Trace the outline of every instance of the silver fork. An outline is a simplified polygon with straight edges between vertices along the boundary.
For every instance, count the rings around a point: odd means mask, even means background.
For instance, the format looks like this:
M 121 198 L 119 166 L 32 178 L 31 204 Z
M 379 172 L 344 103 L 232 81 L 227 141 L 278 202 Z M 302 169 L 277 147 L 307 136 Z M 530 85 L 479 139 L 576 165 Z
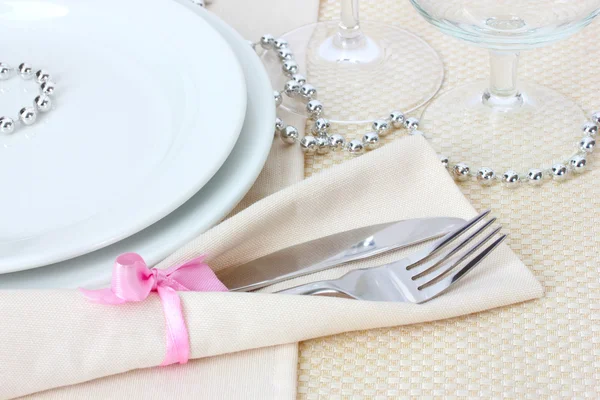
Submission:
M 505 239 L 506 235 L 499 235 L 500 226 L 488 231 L 497 219 L 484 220 L 490 211 L 486 211 L 479 215 L 435 242 L 430 246 L 399 261 L 373 268 L 355 270 L 347 273 L 338 279 L 319 281 L 295 287 L 278 292 L 284 294 L 310 295 L 323 294 L 340 294 L 359 300 L 422 303 L 437 297 L 473 269 Z M 477 238 L 481 240 L 467 248 L 467 245 Z M 493 242 L 486 246 L 495 236 Z

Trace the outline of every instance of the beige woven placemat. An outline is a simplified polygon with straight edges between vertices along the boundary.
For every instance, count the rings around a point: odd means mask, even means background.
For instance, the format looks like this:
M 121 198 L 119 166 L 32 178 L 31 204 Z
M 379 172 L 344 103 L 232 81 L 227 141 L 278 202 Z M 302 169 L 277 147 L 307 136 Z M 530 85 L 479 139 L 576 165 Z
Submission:
M 460 184 L 464 193 L 478 209 L 491 208 L 510 235 L 507 242 L 544 285 L 547 294 L 541 300 L 461 318 L 413 326 L 351 333 L 300 343 L 298 371 L 298 394 L 300 399 L 362 398 L 367 399 L 400 398 L 419 396 L 457 398 L 600 398 L 600 217 L 596 213 L 600 208 L 600 156 L 592 157 L 590 170 L 580 177 L 561 184 L 549 183 L 540 188 L 525 187 L 510 191 L 500 185 L 485 189 L 474 183 Z M 568 40 L 523 54 L 519 73 L 520 77 L 542 83 L 571 97 L 588 112 L 599 109 L 597 45 L 600 40 L 600 22 L 596 22 Z M 361 17 L 402 27 L 423 36 L 440 54 L 445 64 L 446 75 L 442 91 L 473 80 L 487 78 L 487 52 L 442 34 L 423 20 L 406 0 L 361 0 Z M 468 156 L 469 149 L 476 147 L 480 139 L 460 132 L 445 132 L 443 138 L 446 147 L 454 149 L 457 157 Z M 305 162 L 305 175 L 309 176 L 344 160 L 346 155 L 336 153 L 323 156 L 308 156 Z M 340 3 L 332 0 L 321 0 L 320 20 L 336 19 Z M 365 107 L 378 109 L 378 96 L 393 96 L 393 93 L 358 93 Z M 366 130 L 362 127 L 343 130 L 349 138 L 359 137 Z M 494 162 L 504 165 L 511 165 L 510 155 L 495 154 Z M 345 83 L 332 81 L 322 92 Z M 330 108 L 344 106 L 339 103 L 328 104 Z M 548 121 L 548 131 L 555 121 Z M 381 109 L 382 116 L 391 110 Z

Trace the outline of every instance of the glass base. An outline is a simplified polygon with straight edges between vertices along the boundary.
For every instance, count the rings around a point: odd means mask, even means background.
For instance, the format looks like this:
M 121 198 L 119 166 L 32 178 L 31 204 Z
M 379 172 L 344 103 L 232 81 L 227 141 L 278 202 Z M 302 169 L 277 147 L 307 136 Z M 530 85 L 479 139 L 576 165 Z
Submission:
M 495 108 L 485 104 L 483 97 L 489 82 L 480 82 L 459 87 L 441 95 L 429 104 L 421 117 L 421 129 L 431 136 L 430 142 L 438 153 L 449 157 L 451 165 L 465 161 L 471 168 L 490 167 L 500 176 L 509 169 L 526 174 L 530 168 L 546 168 L 557 162 L 564 162 L 577 151 L 577 144 L 583 135 L 580 127 L 586 120 L 585 114 L 573 100 L 551 89 L 535 84 L 519 84 L 522 105 L 516 108 L 504 107 Z
M 394 109 L 408 113 L 429 101 L 439 90 L 444 76 L 443 65 L 437 53 L 424 41 L 410 32 L 380 23 L 361 21 L 362 36 L 354 42 L 345 42 L 346 46 L 341 46 L 338 36 L 338 23 L 334 21 L 312 24 L 299 28 L 282 36 L 287 40 L 303 75 L 318 91 L 317 98 L 324 104 L 326 117 L 333 123 L 366 123 L 385 116 Z M 266 52 L 262 57 L 275 89 L 282 90 L 288 78 L 281 73 L 281 63 L 275 52 Z M 305 101 L 284 96 L 284 101 L 281 107 L 294 114 L 306 116 Z M 364 93 L 369 93 L 371 100 L 364 100 Z

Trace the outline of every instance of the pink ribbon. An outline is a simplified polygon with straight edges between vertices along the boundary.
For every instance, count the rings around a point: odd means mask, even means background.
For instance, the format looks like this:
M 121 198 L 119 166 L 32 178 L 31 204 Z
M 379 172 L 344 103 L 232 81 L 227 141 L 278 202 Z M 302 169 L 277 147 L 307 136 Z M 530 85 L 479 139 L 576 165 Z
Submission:
M 203 263 L 204 255 L 180 265 L 164 269 L 149 269 L 141 256 L 135 253 L 125 253 L 118 257 L 113 267 L 113 274 L 110 288 L 97 290 L 80 289 L 84 296 L 91 301 L 98 303 L 111 305 L 142 301 L 146 299 L 151 292 L 156 291 L 161 299 L 166 321 L 166 356 L 161 366 L 177 363 L 185 364 L 189 357 L 189 336 L 182 312 L 180 298 L 176 291 L 220 292 L 227 291 L 226 287 L 221 283 L 209 266 Z

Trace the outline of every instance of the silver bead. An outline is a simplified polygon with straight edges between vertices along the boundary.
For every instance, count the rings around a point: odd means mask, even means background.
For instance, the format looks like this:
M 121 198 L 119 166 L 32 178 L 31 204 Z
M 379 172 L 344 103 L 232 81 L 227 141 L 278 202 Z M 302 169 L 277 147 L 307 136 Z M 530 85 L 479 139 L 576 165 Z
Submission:
M 591 118 L 592 122 L 599 126 L 600 126 L 600 111 L 596 111 L 591 114 Z
M 310 118 L 318 118 L 323 111 L 323 105 L 320 101 L 316 100 L 311 100 L 306 104 L 306 109 L 308 113 Z
M 591 122 L 587 122 L 582 125 L 582 131 L 587 135 L 592 136 L 596 136 L 596 135 L 598 132 L 598 126 L 595 124 Z
M 278 117 L 276 117 L 275 122 L 275 135 L 276 135 L 284 129 L 286 125 L 285 124 L 283 120 Z
M 330 144 L 330 138 L 326 136 L 321 136 L 316 138 L 317 142 L 317 153 L 320 154 L 325 154 L 329 153 L 331 149 Z
M 40 70 L 38 70 L 35 74 L 36 80 L 38 84 L 42 84 L 50 80 L 50 73 L 42 69 Z
M 293 126 L 289 125 L 285 127 L 280 131 L 280 137 L 283 142 L 287 144 L 293 144 L 297 141 L 299 137 L 299 133 L 298 130 Z
M 348 152 L 353 155 L 360 155 L 364 150 L 364 146 L 362 142 L 360 140 L 354 139 L 349 142 L 347 146 Z
M 262 45 L 263 49 L 268 50 L 272 49 L 274 46 L 275 39 L 271 34 L 266 34 L 261 37 L 260 41 L 261 47 Z
M 19 74 L 23 79 L 28 80 L 34 77 L 34 73 L 32 68 L 29 64 L 25 63 L 21 63 L 18 67 Z
M 552 166 L 552 175 L 555 180 L 563 180 L 567 178 L 568 172 L 568 168 L 563 164 L 558 163 Z
M 288 48 L 289 46 L 289 45 L 286 39 L 280 38 L 274 40 L 273 45 L 276 49 Z
M 477 180 L 483 185 L 488 186 L 492 184 L 495 180 L 496 179 L 496 175 L 494 171 L 490 168 L 484 167 L 478 170 L 477 176 Z
M 300 91 L 300 85 L 296 82 L 292 80 L 286 82 L 284 89 L 284 93 L 289 97 L 294 97 L 298 95 Z
M 449 158 L 447 156 L 441 155 L 439 157 L 441 164 L 442 162 L 443 167 L 447 169 L 449 164 Z
M 330 146 L 333 151 L 338 151 L 342 150 L 345 146 L 345 139 L 342 135 L 338 134 L 334 134 L 329 137 L 329 142 Z
M 10 78 L 11 76 L 12 69 L 8 64 L 2 63 L 0 61 L 0 80 L 6 80 Z
M 512 170 L 509 170 L 504 173 L 502 178 L 502 182 L 509 187 L 515 187 L 519 182 L 520 184 L 520 178 L 517 172 L 516 172 Z
M 55 90 L 55 85 L 54 83 L 50 81 L 45 81 L 47 82 L 43 82 L 40 87 L 43 94 L 47 95 L 49 96 L 53 94 Z
M 23 107 L 19 112 L 19 117 L 23 124 L 27 125 L 31 125 L 32 124 L 36 121 L 37 117 L 36 110 L 32 107 Z
M 306 79 L 303 75 L 299 74 L 293 74 L 291 78 L 302 86 L 303 85 L 306 83 Z
M 389 133 L 390 128 L 389 123 L 385 120 L 375 120 L 372 124 L 372 129 L 379 135 L 384 136 L 388 133 Z
M 283 62 L 282 66 L 282 70 L 286 75 L 291 77 L 292 76 L 298 73 L 299 69 L 299 67 L 295 60 L 287 60 Z
M 291 50 L 287 48 L 282 48 L 276 51 L 280 59 L 283 60 L 293 60 L 294 58 L 294 56 Z
M 306 84 L 303 84 L 301 88 L 300 93 L 305 99 L 310 100 L 316 97 L 317 95 L 317 91 L 315 87 L 313 85 L 305 83 Z
M 313 128 L 313 132 L 314 132 L 320 135 L 325 135 L 329 129 L 330 127 L 330 123 L 327 119 L 323 118 L 318 118 L 315 122 Z
M 417 129 L 419 126 L 419 119 L 415 117 L 409 117 L 404 121 L 404 125 L 406 129 L 412 130 Z
M 273 94 L 274 94 L 275 106 L 278 107 L 282 104 L 283 100 L 283 98 L 281 92 L 277 91 L 274 91 Z
M 404 127 L 405 118 L 404 114 L 400 111 L 392 111 L 389 116 L 390 122 L 394 128 L 400 128 Z
M 34 104 L 37 110 L 41 112 L 47 112 L 51 110 L 52 105 L 52 101 L 50 97 L 42 94 L 35 97 L 34 102 Z
M 576 173 L 580 173 L 584 172 L 587 166 L 587 161 L 585 157 L 581 155 L 575 155 L 570 159 L 569 163 L 572 170 Z
M 0 132 L 5 134 L 9 134 L 13 132 L 14 130 L 14 122 L 12 118 L 6 117 L 0 117 Z
M 425 136 L 423 132 L 417 129 L 414 129 L 409 132 L 410 135 L 417 136 L 423 136 L 423 137 Z
M 374 149 L 378 146 L 379 142 L 379 135 L 375 132 L 367 132 L 363 137 L 362 141 L 364 146 L 368 149 Z
M 595 139 L 590 136 L 586 136 L 580 141 L 579 146 L 581 150 L 587 153 L 589 153 L 593 152 L 595 145 L 596 144 Z
M 530 169 L 528 173 L 528 180 L 529 184 L 536 186 L 541 184 L 543 182 L 544 174 L 543 176 L 543 171 L 539 169 Z
M 306 153 L 311 154 L 315 153 L 317 149 L 317 141 L 315 137 L 311 136 L 306 136 L 301 139 L 300 144 L 302 151 Z
M 464 163 L 457 163 L 453 168 L 453 174 L 456 180 L 460 181 L 464 181 L 468 179 L 469 177 L 470 170 L 469 166 Z

